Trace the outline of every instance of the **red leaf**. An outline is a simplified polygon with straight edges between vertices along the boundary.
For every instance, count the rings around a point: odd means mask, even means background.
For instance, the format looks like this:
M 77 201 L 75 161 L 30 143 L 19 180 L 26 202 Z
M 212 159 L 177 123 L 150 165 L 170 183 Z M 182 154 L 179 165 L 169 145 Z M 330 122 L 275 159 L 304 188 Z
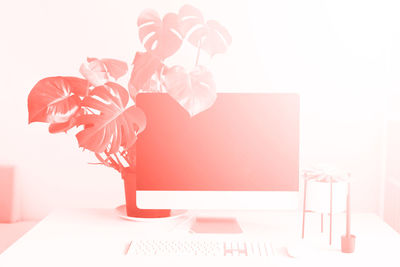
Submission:
M 128 65 L 125 62 L 113 59 L 107 59 L 87 58 L 87 62 L 82 63 L 80 67 L 80 72 L 91 84 L 95 86 L 99 86 L 103 85 L 109 81 L 111 76 L 116 80 L 125 75 L 128 69 Z
M 119 60 L 113 59 L 102 59 L 99 61 L 103 62 L 106 67 L 108 74 L 116 80 L 123 76 L 127 73 L 128 69 L 128 67 L 127 63 Z
M 179 19 L 178 15 L 173 13 L 169 13 L 164 16 L 162 20 L 157 12 L 151 9 L 145 9 L 140 15 L 138 19 L 137 24 L 139 28 L 139 39 L 144 45 L 147 51 L 152 51 L 161 58 L 164 59 L 170 56 L 176 52 L 180 47 L 182 43 L 182 36 L 180 32 Z
M 84 77 L 94 86 L 100 86 L 105 84 L 109 79 L 104 63 L 97 59 L 89 59 L 88 57 L 88 62 L 86 62 L 82 63 L 79 70 L 83 77 Z
M 216 88 L 211 74 L 204 66 L 197 66 L 194 71 L 187 73 L 183 67 L 179 66 L 175 66 L 165 71 L 165 82 L 164 84 L 168 93 L 183 107 L 188 111 L 191 116 L 194 116 L 212 106 L 216 99 Z
M 81 97 L 86 96 L 88 92 L 89 85 L 87 81 L 83 79 L 72 77 L 63 77 L 60 76 L 56 77 L 51 77 L 40 80 L 32 89 L 28 97 L 28 101 L 29 123 L 36 122 L 63 123 L 69 121 L 72 116 L 80 109 Z
M 77 118 L 77 125 L 84 125 L 84 129 L 76 135 L 78 142 L 80 146 L 97 153 L 107 152 L 112 154 L 118 152 L 120 147 L 127 149 L 135 143 L 137 138 L 137 134 L 144 130 L 146 123 L 146 119 L 142 110 L 135 106 L 126 108 L 129 96 L 125 89 L 116 83 L 108 83 L 105 85 L 94 88 L 88 97 L 83 100 L 82 105 L 86 107 L 90 110 L 96 110 L 98 114 L 86 114 Z
M 71 117 L 68 121 L 59 123 L 51 123 L 49 126 L 49 132 L 51 133 L 55 133 L 66 132 L 75 126 L 76 126 L 76 118 L 79 116 L 84 114 L 84 110 L 83 109 L 79 109 L 79 111 L 75 113 L 75 115 Z
M 129 92 L 134 100 L 139 91 L 150 91 L 145 89 L 151 88 L 151 79 L 153 75 L 160 72 L 163 65 L 160 59 L 151 52 L 141 53 L 143 52 L 137 52 L 133 63 L 134 67 L 131 74 L 130 80 L 128 86 Z M 149 90 L 153 92 L 153 89 Z
M 200 11 L 196 8 L 189 5 L 186 5 L 181 8 L 179 12 L 179 16 L 181 23 L 181 27 L 185 35 L 189 33 L 188 41 L 197 48 L 200 44 L 202 49 L 212 56 L 218 53 L 225 53 L 232 40 L 232 39 L 228 31 L 215 20 L 210 20 L 205 23 L 202 16 Z
M 190 5 L 184 5 L 179 11 L 178 15 L 180 19 L 181 29 L 183 36 L 187 36 L 185 35 L 192 29 L 197 26 L 201 26 L 204 25 L 204 19 L 202 14 L 199 9 L 196 8 Z

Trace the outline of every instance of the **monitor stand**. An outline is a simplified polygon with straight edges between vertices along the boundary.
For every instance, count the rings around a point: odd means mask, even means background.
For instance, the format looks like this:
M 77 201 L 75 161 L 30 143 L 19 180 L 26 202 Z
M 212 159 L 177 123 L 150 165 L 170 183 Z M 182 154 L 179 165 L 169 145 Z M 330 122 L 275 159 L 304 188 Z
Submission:
M 236 218 L 232 217 L 221 218 L 213 217 L 201 217 L 196 217 L 196 218 L 191 227 L 191 231 L 195 233 L 207 233 L 234 234 L 243 233 L 243 232 Z

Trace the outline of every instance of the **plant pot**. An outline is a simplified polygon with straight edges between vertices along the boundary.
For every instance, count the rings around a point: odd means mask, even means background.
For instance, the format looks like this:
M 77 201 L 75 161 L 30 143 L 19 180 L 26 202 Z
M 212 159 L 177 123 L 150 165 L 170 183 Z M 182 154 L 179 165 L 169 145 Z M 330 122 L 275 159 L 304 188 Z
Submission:
M 169 217 L 171 210 L 167 209 L 138 209 L 136 202 L 136 173 L 127 168 L 126 168 L 121 171 L 122 178 L 124 181 L 125 194 L 126 208 L 127 216 L 131 217 L 142 218 L 156 218 Z
M 353 253 L 355 249 L 355 241 L 356 237 L 353 235 L 348 235 L 350 236 L 343 235 L 341 238 L 341 251 L 344 253 Z

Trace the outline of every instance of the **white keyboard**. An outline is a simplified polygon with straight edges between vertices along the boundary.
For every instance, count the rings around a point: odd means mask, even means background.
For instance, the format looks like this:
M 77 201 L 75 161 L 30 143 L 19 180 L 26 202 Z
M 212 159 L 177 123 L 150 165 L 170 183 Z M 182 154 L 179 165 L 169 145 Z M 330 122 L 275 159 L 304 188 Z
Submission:
M 131 240 L 127 254 L 137 256 L 271 256 L 275 255 L 275 251 L 269 242 L 261 241 L 233 240 L 210 240 L 198 239 L 192 238 L 194 239 L 178 239 L 174 240 L 168 239 L 163 240 L 158 239 L 150 240 Z

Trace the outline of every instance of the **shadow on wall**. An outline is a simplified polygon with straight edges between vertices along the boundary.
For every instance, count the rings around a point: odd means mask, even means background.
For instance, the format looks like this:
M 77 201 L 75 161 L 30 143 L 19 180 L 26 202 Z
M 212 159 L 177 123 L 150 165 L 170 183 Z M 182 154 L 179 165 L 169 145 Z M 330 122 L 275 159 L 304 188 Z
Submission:
M 15 166 L 0 166 L 0 223 L 10 223 L 18 221 L 20 218 L 20 201 L 19 186 L 16 179 L 15 172 Z
M 17 222 L 20 220 L 20 197 L 18 184 L 15 177 L 15 167 L 11 166 L 0 166 L 0 254 L 22 236 L 36 224 L 36 221 Z

